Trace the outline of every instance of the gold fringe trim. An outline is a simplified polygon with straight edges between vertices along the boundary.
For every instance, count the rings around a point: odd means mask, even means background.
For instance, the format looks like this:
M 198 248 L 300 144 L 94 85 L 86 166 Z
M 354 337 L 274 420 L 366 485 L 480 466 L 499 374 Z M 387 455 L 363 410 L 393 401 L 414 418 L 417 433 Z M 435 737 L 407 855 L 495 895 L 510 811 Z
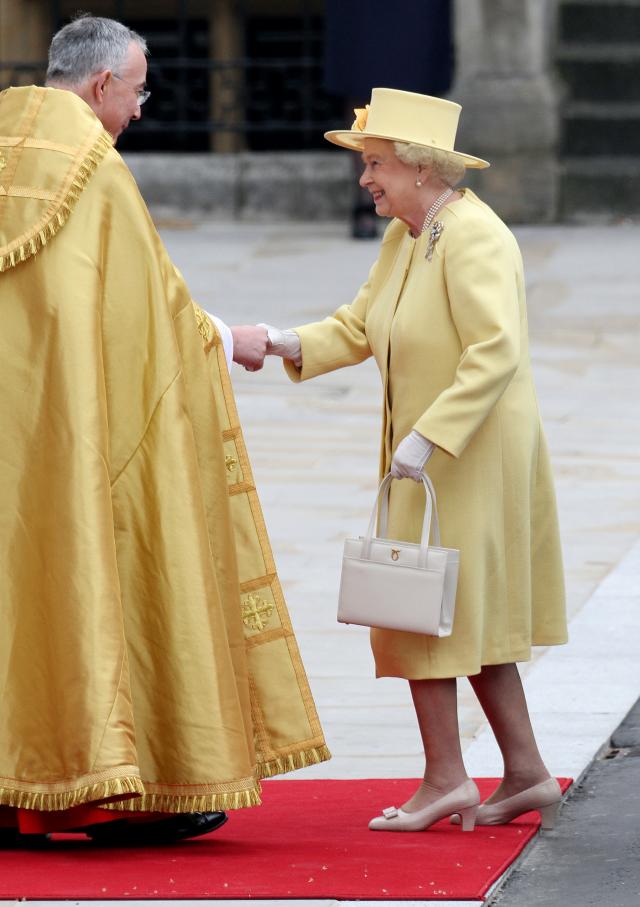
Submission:
M 36 792 L 20 791 L 0 786 L 0 805 L 45 812 L 66 810 L 83 804 L 92 803 L 114 797 L 132 798 L 144 794 L 144 787 L 140 778 L 133 776 L 128 776 L 96 783 L 73 791 L 63 792 Z
M 259 764 L 256 769 L 257 776 L 261 780 L 300 769 L 312 765 L 327 761 L 332 757 L 327 745 L 323 745 L 283 756 Z
M 113 143 L 107 134 L 103 132 L 81 163 L 65 197 L 57 208 L 52 214 L 49 220 L 39 231 L 12 250 L 0 256 L 0 273 L 36 255 L 59 231 L 67 221 L 74 207 L 90 179 L 107 152 L 113 148 Z
M 100 782 L 68 792 L 27 792 L 0 786 L 0 805 L 9 807 L 47 812 L 67 810 L 80 805 L 91 803 L 105 809 L 117 811 L 142 811 L 171 813 L 221 811 L 253 807 L 261 804 L 260 787 L 258 782 L 248 790 L 219 792 L 200 795 L 176 795 L 160 793 L 146 793 L 144 783 L 137 776 L 127 776 Z M 256 778 L 261 780 L 323 762 L 332 758 L 329 749 L 323 745 L 280 756 L 257 765 L 255 771 Z M 99 802 L 118 797 L 122 799 L 114 802 L 105 803 Z
M 215 793 L 204 795 L 186 795 L 146 794 L 141 797 L 131 801 L 105 804 L 103 808 L 116 811 L 140 811 L 174 813 L 195 812 L 226 811 L 257 806 L 261 805 L 260 789 L 258 784 L 252 789 L 241 791 Z

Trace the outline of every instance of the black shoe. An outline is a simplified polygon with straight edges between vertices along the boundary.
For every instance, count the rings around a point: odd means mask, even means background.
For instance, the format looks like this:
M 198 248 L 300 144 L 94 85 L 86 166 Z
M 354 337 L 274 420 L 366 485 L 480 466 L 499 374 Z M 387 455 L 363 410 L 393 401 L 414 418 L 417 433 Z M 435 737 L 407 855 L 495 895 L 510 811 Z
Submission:
M 207 834 L 221 827 L 228 820 L 225 812 L 194 812 L 175 815 L 144 823 L 131 822 L 125 819 L 88 826 L 78 829 L 86 834 L 94 843 L 106 846 L 141 846 L 161 844 L 171 844 L 178 841 Z
M 48 843 L 48 835 L 44 834 L 22 834 L 17 829 L 11 828 L 0 828 L 0 850 L 5 849 L 27 849 L 32 848 L 36 849 L 45 845 Z

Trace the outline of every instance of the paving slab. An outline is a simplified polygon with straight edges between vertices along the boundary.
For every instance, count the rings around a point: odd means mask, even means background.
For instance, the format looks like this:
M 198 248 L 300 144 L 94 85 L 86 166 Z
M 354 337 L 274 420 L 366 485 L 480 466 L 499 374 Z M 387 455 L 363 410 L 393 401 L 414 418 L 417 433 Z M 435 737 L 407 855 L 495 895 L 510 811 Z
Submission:
M 593 763 L 561 809 L 555 829 L 538 836 L 506 879 L 488 901 L 494 907 L 604 907 L 637 907 L 640 901 L 640 827 L 640 699 L 629 716 L 613 735 L 611 746 Z M 625 748 L 618 749 L 620 741 L 625 741 Z
M 531 665 L 526 675 L 526 690 L 533 723 L 544 754 L 555 773 L 577 779 L 635 702 L 640 691 L 640 539 L 600 584 L 570 622 L 570 645 L 550 649 Z M 465 762 L 470 773 L 484 774 L 488 764 L 499 764 L 499 752 L 489 729 L 485 723 L 465 751 Z

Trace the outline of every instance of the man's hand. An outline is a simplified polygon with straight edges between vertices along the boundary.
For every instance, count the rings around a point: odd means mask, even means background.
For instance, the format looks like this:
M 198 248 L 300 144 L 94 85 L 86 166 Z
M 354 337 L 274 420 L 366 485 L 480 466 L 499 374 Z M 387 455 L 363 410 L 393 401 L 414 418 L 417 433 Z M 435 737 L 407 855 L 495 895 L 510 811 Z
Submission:
M 248 371 L 257 371 L 262 368 L 267 351 L 268 337 L 267 332 L 264 327 L 251 325 L 230 326 L 234 345 L 233 354 L 233 360 L 244 367 Z
M 434 451 L 434 444 L 413 429 L 399 444 L 393 457 L 390 471 L 393 478 L 410 478 L 417 482 L 421 482 L 421 476 L 425 465 Z

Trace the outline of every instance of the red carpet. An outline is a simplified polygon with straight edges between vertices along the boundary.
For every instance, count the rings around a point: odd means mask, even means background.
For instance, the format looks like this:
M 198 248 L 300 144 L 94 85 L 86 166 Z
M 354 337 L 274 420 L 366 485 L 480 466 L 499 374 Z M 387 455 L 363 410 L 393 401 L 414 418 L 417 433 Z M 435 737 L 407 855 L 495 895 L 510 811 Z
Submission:
M 263 784 L 264 806 L 232 813 L 229 822 L 217 833 L 170 847 L 137 849 L 98 849 L 82 837 L 56 837 L 48 848 L 38 851 L 4 851 L 0 853 L 0 898 L 55 899 L 317 898 L 389 900 L 481 900 L 491 885 L 507 868 L 539 828 L 539 814 L 530 814 L 504 827 L 481 827 L 468 834 L 444 820 L 426 832 L 397 834 L 368 832 L 367 821 L 387 805 L 400 805 L 416 787 L 416 780 L 376 780 L 268 781 Z M 497 784 L 495 780 L 478 781 L 484 799 Z M 570 782 L 560 780 L 564 791 Z

